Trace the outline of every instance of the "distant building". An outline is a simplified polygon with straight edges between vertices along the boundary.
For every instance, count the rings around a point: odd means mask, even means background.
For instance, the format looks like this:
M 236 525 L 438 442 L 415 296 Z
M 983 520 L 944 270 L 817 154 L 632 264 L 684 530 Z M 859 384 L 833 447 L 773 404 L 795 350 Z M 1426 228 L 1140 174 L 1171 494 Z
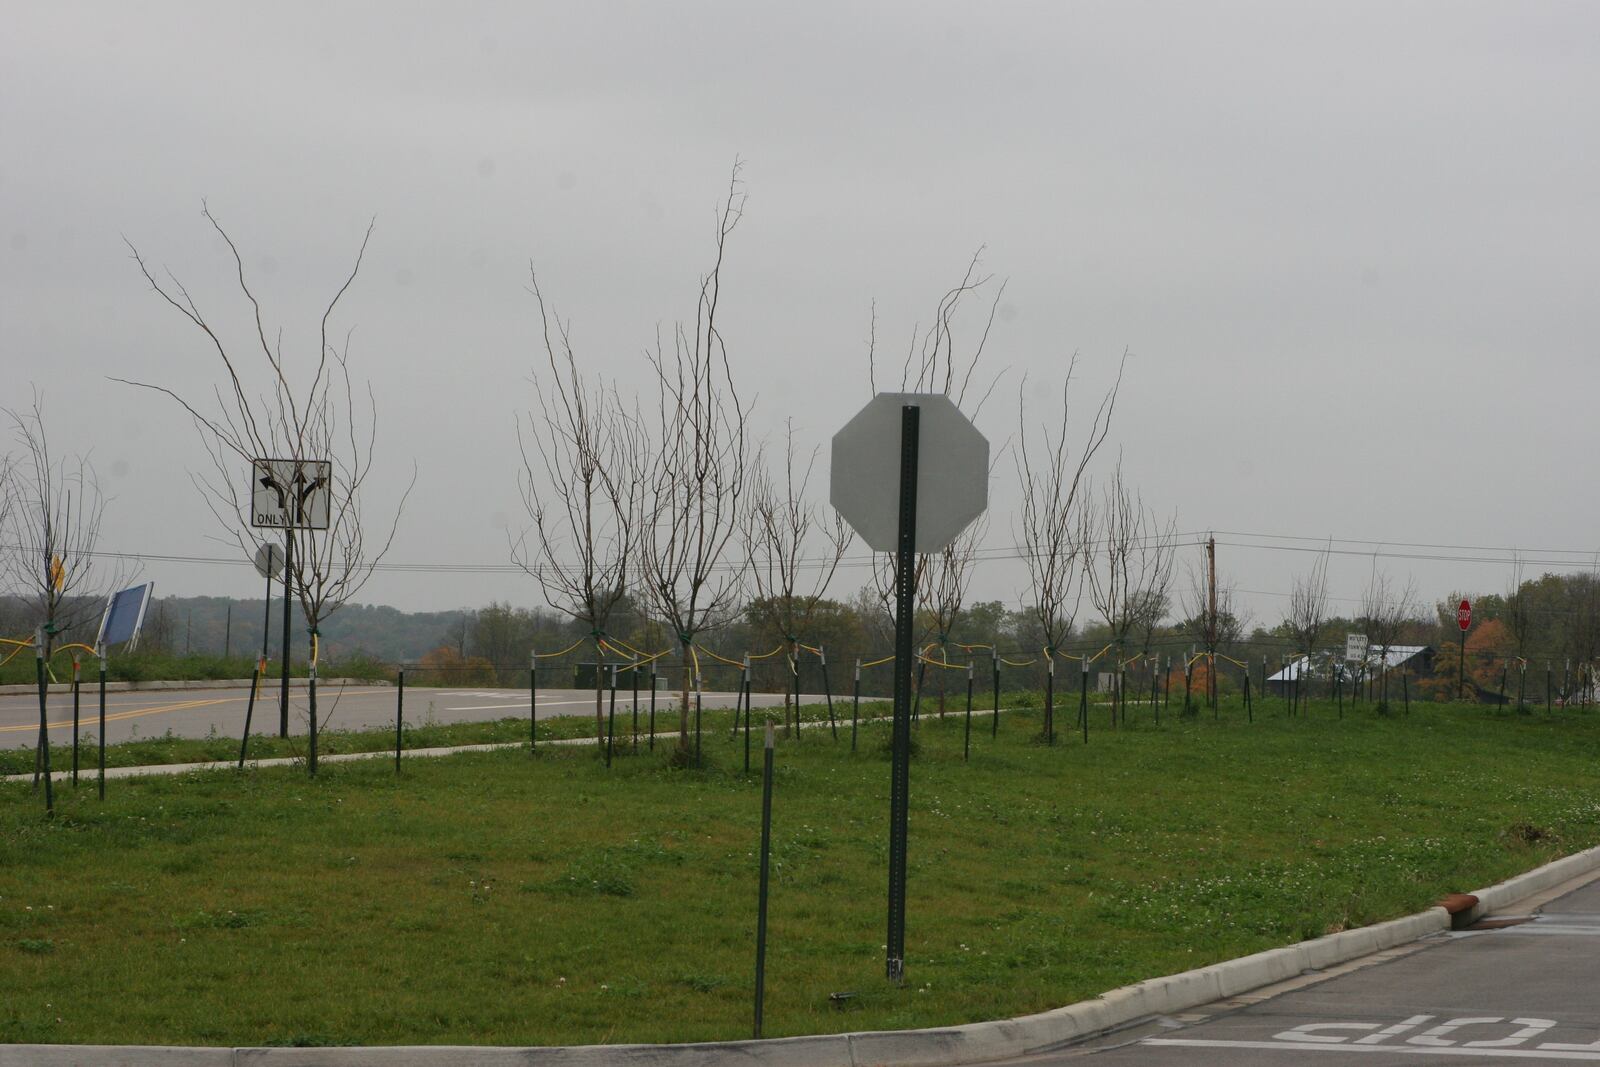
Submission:
M 1320 653 L 1312 657 L 1301 656 L 1284 666 L 1282 670 L 1268 677 L 1266 681 L 1268 693 L 1278 696 L 1286 695 L 1293 684 L 1299 680 L 1302 695 L 1307 695 L 1307 686 L 1326 687 L 1332 678 L 1339 678 L 1347 687 L 1356 681 L 1375 678 L 1386 666 L 1388 670 L 1405 669 L 1414 674 L 1428 674 L 1432 672 L 1436 651 L 1432 646 L 1394 645 L 1385 650 L 1373 645 L 1364 663 L 1347 662 L 1343 658 L 1343 648 Z

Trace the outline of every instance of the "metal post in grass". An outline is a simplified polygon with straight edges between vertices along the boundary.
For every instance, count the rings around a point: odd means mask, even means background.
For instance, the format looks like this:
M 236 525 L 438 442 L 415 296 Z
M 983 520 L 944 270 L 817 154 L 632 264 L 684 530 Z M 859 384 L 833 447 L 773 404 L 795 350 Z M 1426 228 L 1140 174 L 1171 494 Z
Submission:
M 403 706 L 405 686 L 405 674 L 404 665 L 397 667 L 397 691 L 395 741 L 395 772 L 400 773 L 403 742 Z
M 901 411 L 901 446 L 897 527 L 894 707 L 892 725 L 892 753 L 887 932 L 886 943 L 886 977 L 894 983 L 903 982 L 907 835 L 909 792 L 911 693 L 911 672 L 915 602 L 915 559 L 920 408 L 906 404 Z
M 610 664 L 609 706 L 606 744 L 605 753 L 605 766 L 609 769 L 612 763 L 614 744 L 614 731 L 616 684 L 616 664 Z
M 967 678 L 966 711 L 964 733 L 964 761 L 969 760 L 970 756 L 970 744 L 974 681 L 973 667 L 970 657 L 967 666 Z
M 1048 744 L 1054 745 L 1054 685 L 1055 663 L 1054 650 L 1048 647 L 1045 650 L 1047 658 L 1045 693 L 1045 731 Z
M 309 732 L 308 761 L 308 777 L 316 777 L 318 762 L 318 722 L 317 693 L 319 646 L 318 632 L 314 629 L 310 633 L 310 650 L 308 658 L 307 697 Z
M 78 783 L 80 739 L 80 662 L 78 654 L 74 652 L 72 659 L 73 740 L 72 749 L 71 781 L 75 789 Z
M 1247 714 L 1247 723 L 1253 723 L 1253 711 L 1250 678 L 1247 667 L 1244 672 L 1244 701 Z
M 751 727 L 752 705 L 752 692 L 753 680 L 747 669 L 742 685 L 742 692 L 744 721 L 747 738 Z
M 702 678 L 697 670 L 694 680 L 695 688 L 695 764 L 697 768 L 702 765 L 701 721 L 702 715 Z
M 657 691 L 657 671 L 653 660 L 650 675 L 650 689 L 648 727 L 648 748 L 653 752 L 655 736 L 655 726 Z
M 1080 712 L 1079 717 L 1083 740 L 1086 745 L 1089 739 L 1089 725 L 1087 691 L 1088 674 L 1086 668 L 1080 671 Z
M 638 750 L 639 716 L 639 696 L 638 673 L 639 667 L 637 655 L 630 654 L 631 695 L 632 707 L 632 750 L 635 755 Z
M 530 706 L 530 752 L 536 751 L 537 735 L 537 667 L 538 653 L 530 650 L 530 679 L 529 684 Z
M 279 725 L 280 739 L 287 739 L 289 722 L 289 695 L 291 624 L 290 599 L 294 541 L 293 530 L 286 527 L 284 557 L 282 599 L 282 621 L 280 697 L 280 720 Z
M 769 721 L 765 728 L 758 900 L 753 1037 L 759 1040 L 762 1036 L 767 920 L 769 884 L 770 837 L 775 731 L 773 726 Z
M 40 727 L 39 740 L 47 815 L 53 816 L 53 784 L 51 770 L 51 756 L 48 732 L 47 703 L 47 687 L 45 661 L 45 631 L 40 627 L 35 633 L 36 671 L 40 717 Z
M 266 667 L 266 662 L 264 654 L 258 659 L 253 672 L 250 691 L 247 701 L 247 708 L 245 721 L 241 739 L 241 744 L 238 768 L 242 770 L 246 761 L 248 744 L 253 716 L 253 711 L 256 701 L 260 684 Z
M 991 725 L 991 735 L 992 739 L 997 737 L 998 725 L 1000 714 L 1000 660 L 998 654 L 998 637 L 991 651 L 993 699 L 993 713 Z
M 107 662 L 104 645 L 99 643 L 96 654 L 99 658 L 98 687 L 99 692 L 98 781 L 99 798 L 102 802 L 105 798 L 106 695 Z
M 1525 706 L 1526 682 L 1526 676 L 1527 662 L 1525 658 L 1519 658 L 1519 676 L 1518 705 L 1519 709 Z
M 802 724 L 800 709 L 801 692 L 800 677 L 800 651 L 797 641 L 793 648 L 793 653 L 791 661 L 791 677 L 790 681 L 792 685 L 794 710 L 794 722 L 795 736 L 798 741 L 801 732 Z
M 1498 703 L 1503 708 L 1507 702 L 1506 697 L 1506 692 L 1508 676 L 1509 662 L 1505 660 L 1502 667 L 1502 677 L 1499 690 L 1499 696 Z
M 832 738 L 836 743 L 838 739 L 837 723 L 831 696 L 831 686 L 829 680 L 825 650 L 825 646 L 818 644 L 818 651 L 819 661 Z
M 1152 668 L 1152 707 L 1155 724 L 1159 727 L 1161 719 L 1161 706 L 1158 698 L 1156 672 L 1160 669 L 1159 657 L 1157 657 L 1155 665 Z
M 1546 695 L 1547 715 L 1553 711 L 1552 686 L 1552 667 L 1549 661 L 1547 661 L 1546 676 Z
M 852 717 L 851 730 L 851 752 L 857 751 L 857 738 L 861 681 L 861 662 L 858 656 L 855 662 L 853 677 Z
M 915 724 L 920 724 L 920 704 L 925 678 L 926 662 L 921 659 L 918 652 L 917 674 L 910 720 Z

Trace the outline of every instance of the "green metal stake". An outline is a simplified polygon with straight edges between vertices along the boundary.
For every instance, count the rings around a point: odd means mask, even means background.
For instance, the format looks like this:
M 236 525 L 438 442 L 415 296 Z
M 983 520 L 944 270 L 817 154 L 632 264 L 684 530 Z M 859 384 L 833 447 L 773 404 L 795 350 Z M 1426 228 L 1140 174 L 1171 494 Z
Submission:
M 991 651 L 992 669 L 993 703 L 993 716 L 991 724 L 991 735 L 992 739 L 997 737 L 998 726 L 1000 715 L 1000 661 L 998 655 L 998 640 Z
M 828 673 L 825 646 L 818 644 L 818 651 L 820 666 L 832 737 L 833 741 L 837 742 L 838 738 L 837 724 L 831 696 L 831 687 Z
M 964 734 L 964 761 L 968 761 L 970 757 L 970 744 L 974 681 L 973 668 L 970 658 L 967 667 L 967 679 L 966 710 Z
M 78 654 L 74 652 L 72 662 L 73 734 L 72 757 L 72 773 L 71 778 L 74 789 L 78 785 L 80 736 L 80 663 Z
M 1087 694 L 1087 669 L 1080 670 L 1080 722 L 1082 730 L 1083 743 L 1088 744 L 1089 736 L 1088 707 Z
M 403 736 L 403 705 L 405 686 L 405 671 L 403 665 L 397 669 L 397 694 L 395 740 L 395 773 L 400 774 L 401 767 Z
M 1055 661 L 1053 650 L 1046 648 L 1047 662 L 1045 702 L 1045 729 L 1048 744 L 1054 745 L 1054 724 L 1053 720 L 1054 704 L 1054 675 Z
M 614 743 L 615 698 L 616 692 L 616 665 L 611 665 L 611 677 L 609 689 L 609 703 L 605 765 L 608 770 L 612 762 Z
M 761 838 L 760 853 L 753 1037 L 759 1040 L 762 1036 L 769 878 L 770 840 L 775 730 L 769 721 L 765 731 Z
M 40 717 L 40 727 L 39 744 L 42 751 L 41 757 L 45 791 L 46 809 L 48 816 L 53 816 L 53 785 L 51 769 L 51 756 L 48 732 L 47 703 L 47 688 L 45 664 L 45 633 L 42 627 L 36 631 L 35 645 L 36 651 L 36 669 Z
M 96 650 L 99 657 L 98 687 L 99 691 L 99 730 L 98 745 L 99 751 L 98 764 L 99 780 L 98 784 L 100 801 L 105 800 L 106 692 L 107 662 L 103 644 Z
M 857 748 L 857 732 L 859 712 L 861 673 L 861 661 L 857 657 L 854 668 L 851 737 L 851 751 L 855 752 Z
M 538 655 L 537 651 L 530 651 L 530 681 L 529 685 L 530 701 L 530 752 L 535 751 L 537 742 L 537 665 Z
M 238 768 L 242 770 L 246 761 L 248 743 L 253 715 L 253 709 L 255 705 L 260 682 L 265 670 L 265 657 L 261 656 L 257 661 L 253 674 L 250 693 L 247 702 L 247 712 L 242 736 Z

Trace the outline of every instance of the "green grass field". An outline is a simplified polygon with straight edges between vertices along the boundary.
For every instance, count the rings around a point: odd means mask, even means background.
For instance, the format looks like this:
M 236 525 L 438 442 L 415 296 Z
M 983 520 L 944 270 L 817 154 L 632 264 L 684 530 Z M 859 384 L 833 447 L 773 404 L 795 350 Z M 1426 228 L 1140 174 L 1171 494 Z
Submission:
M 387 761 L 327 765 L 314 782 L 295 768 L 114 781 L 103 805 L 91 785 L 60 787 L 53 821 L 25 782 L 0 785 L 0 1042 L 549 1044 L 739 1038 L 750 1032 L 760 781 L 741 773 L 742 741 L 708 728 L 705 770 L 670 770 L 663 752 L 619 757 L 608 772 L 589 748 L 414 759 L 398 778 Z M 1365 706 L 1340 721 L 1331 705 L 1288 719 L 1279 705 L 1242 712 L 1108 730 L 1101 708 L 1090 745 L 1065 728 L 1053 748 L 1039 743 L 1037 711 L 1004 715 L 998 740 L 976 719 L 971 763 L 961 761 L 961 717 L 922 719 L 912 777 L 906 986 L 894 990 L 882 980 L 888 769 L 883 724 L 864 725 L 858 753 L 816 731 L 778 747 L 767 1009 L 767 1035 L 947 1024 L 1051 1008 L 1136 980 L 1418 910 L 1448 891 L 1470 890 L 1600 841 L 1599 715 L 1413 705 L 1411 715 L 1379 718 Z M 857 993 L 836 1011 L 829 993 Z

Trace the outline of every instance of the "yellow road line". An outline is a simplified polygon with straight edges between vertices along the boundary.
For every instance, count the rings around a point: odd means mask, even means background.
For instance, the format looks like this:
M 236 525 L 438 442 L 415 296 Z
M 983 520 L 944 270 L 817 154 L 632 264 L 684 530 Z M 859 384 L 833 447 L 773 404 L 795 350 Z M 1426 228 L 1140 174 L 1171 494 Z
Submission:
M 140 717 L 246 700 L 248 696 L 248 689 L 239 691 L 239 695 L 186 701 L 147 707 L 139 707 L 117 712 L 109 712 L 106 716 L 106 722 L 119 721 Z M 368 694 L 382 691 L 375 688 L 366 689 L 326 690 L 322 692 L 332 694 L 331 698 Z M 0 733 L 9 733 L 29 731 L 38 732 L 37 722 L 16 725 L 0 726 Z M 85 706 L 79 722 L 93 724 L 99 720 L 97 702 L 92 708 Z M 48 729 L 70 728 L 72 724 L 70 717 L 48 722 Z M 272 692 L 275 707 L 277 693 Z M 258 696 L 258 704 L 264 698 Z
M 232 698 L 219 698 L 210 700 L 199 700 L 146 708 L 141 708 L 106 714 L 106 721 L 117 721 L 154 714 L 164 713 L 223 703 Z M 0 726 L 0 732 L 38 731 L 38 723 L 29 723 L 9 726 Z M 97 707 L 81 715 L 81 722 L 97 722 L 99 718 Z M 73 724 L 70 718 L 47 722 L 49 729 L 69 727 Z

